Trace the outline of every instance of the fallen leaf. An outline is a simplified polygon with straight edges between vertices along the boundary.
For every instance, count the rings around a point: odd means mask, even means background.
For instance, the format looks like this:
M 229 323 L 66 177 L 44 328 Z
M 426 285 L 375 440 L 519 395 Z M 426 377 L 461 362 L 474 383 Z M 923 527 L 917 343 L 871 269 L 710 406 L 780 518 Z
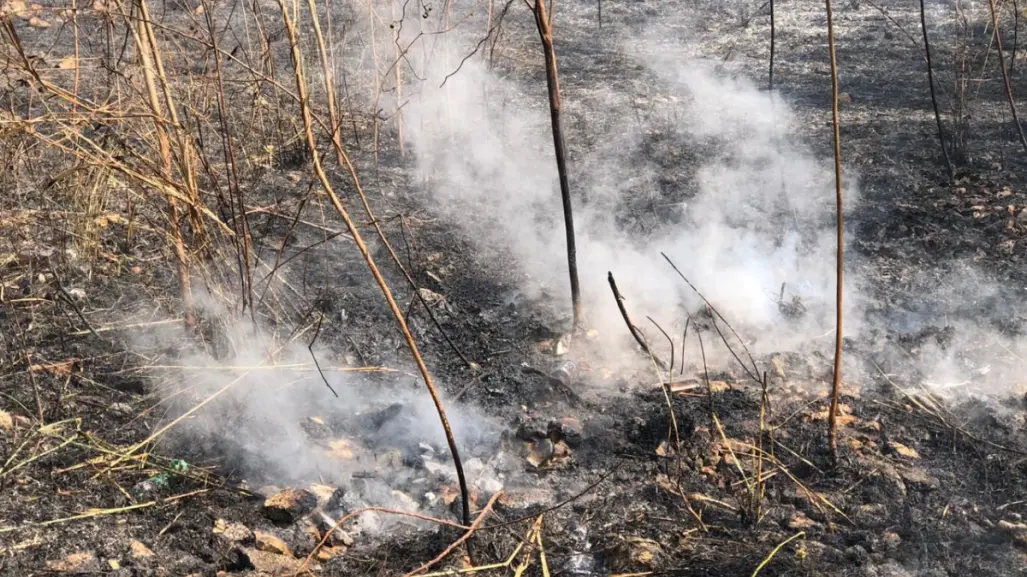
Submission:
M 350 460 L 354 458 L 354 453 L 351 442 L 346 439 L 337 439 L 329 443 L 330 450 L 325 452 L 330 456 Z
M 888 443 L 888 447 L 897 454 L 904 457 L 912 459 L 919 459 L 919 454 L 912 448 L 897 442 L 892 441 Z

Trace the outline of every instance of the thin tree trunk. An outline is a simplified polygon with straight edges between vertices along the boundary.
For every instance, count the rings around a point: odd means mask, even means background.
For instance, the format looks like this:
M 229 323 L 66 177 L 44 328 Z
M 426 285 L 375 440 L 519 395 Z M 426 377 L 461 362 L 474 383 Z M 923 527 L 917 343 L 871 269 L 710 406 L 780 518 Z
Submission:
M 837 439 L 837 416 L 841 376 L 843 345 L 843 245 L 844 238 L 842 173 L 839 113 L 839 97 L 838 74 L 831 0 L 825 0 L 828 31 L 828 39 L 831 68 L 832 94 L 832 123 L 833 129 L 836 202 L 837 250 L 836 259 L 836 333 L 831 401 L 829 413 L 829 425 L 828 440 L 832 458 L 836 463 L 838 458 Z
M 535 0 L 534 7 L 535 20 L 544 50 L 553 137 L 563 206 L 566 234 L 567 252 L 573 311 L 573 330 L 579 330 L 582 320 L 582 309 L 576 259 L 576 252 L 573 216 L 565 156 L 565 146 L 561 123 L 561 102 L 559 88 L 557 60 L 553 44 L 552 28 L 548 16 L 544 0 Z
M 937 127 L 938 136 L 943 156 L 949 176 L 950 181 L 954 180 L 954 172 L 953 167 L 945 140 L 943 127 L 935 90 L 932 61 L 926 21 L 924 0 L 920 0 L 920 16 L 925 50 L 925 54 L 932 105 Z

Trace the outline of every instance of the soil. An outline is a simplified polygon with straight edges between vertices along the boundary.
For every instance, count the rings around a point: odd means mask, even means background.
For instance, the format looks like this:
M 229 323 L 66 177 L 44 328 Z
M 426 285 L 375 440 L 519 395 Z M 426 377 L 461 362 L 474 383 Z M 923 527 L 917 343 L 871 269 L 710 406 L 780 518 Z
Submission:
M 856 3 L 836 6 L 843 158 L 860 172 L 860 198 L 848 220 L 850 267 L 867 280 L 870 312 L 893 323 L 885 334 L 862 332 L 845 343 L 860 359 L 846 376 L 842 393 L 838 463 L 833 463 L 825 440 L 831 350 L 785 351 L 756 358 L 765 388 L 737 365 L 720 367 L 697 387 L 667 396 L 646 370 L 585 370 L 570 384 L 555 384 L 545 375 L 560 360 L 552 346 L 567 330 L 568 310 L 544 294 L 527 297 L 508 255 L 480 253 L 476 241 L 425 200 L 410 162 L 399 154 L 394 135 L 385 131 L 376 167 L 368 122 L 346 137 L 386 232 L 417 284 L 446 300 L 436 311 L 448 337 L 479 369 L 468 368 L 427 318 L 383 247 L 372 241 L 372 252 L 410 320 L 416 340 L 447 398 L 479 407 L 504 428 L 501 437 L 467 449 L 465 458 L 511 457 L 511 483 L 470 543 L 474 566 L 505 562 L 516 551 L 534 551 L 526 574 L 583 575 L 704 575 L 1027 576 L 1027 413 L 1020 397 L 940 399 L 923 388 L 915 371 L 886 372 L 872 362 L 885 340 L 907 354 L 953 337 L 921 297 L 962 272 L 967 261 L 1004 286 L 990 301 L 969 294 L 967 309 L 1011 336 L 1023 330 L 1015 298 L 1024 282 L 1025 155 L 1010 124 L 998 69 L 992 63 L 979 79 L 972 128 L 952 183 L 942 162 L 919 49 L 919 15 L 907 5 Z M 0 212 L 1 251 L 21 254 L 29 240 L 51 251 L 3 264 L 0 312 L 0 574 L 216 575 L 293 574 L 314 546 L 303 522 L 272 522 L 261 507 L 273 489 L 259 486 L 258 475 L 272 476 L 246 448 L 214 436 L 174 431 L 167 439 L 136 446 L 203 397 L 167 400 L 169 377 L 151 369 L 177 354 L 161 343 L 140 345 L 136 332 L 106 328 L 175 318 L 177 287 L 170 256 L 155 228 L 144 228 L 129 246 L 117 221 L 100 233 L 101 253 L 117 256 L 97 265 L 63 250 L 67 215 L 43 199 Z M 662 10 L 674 12 L 670 30 L 689 28 L 692 52 L 765 84 L 769 29 L 766 7 L 753 2 L 692 6 L 645 1 L 603 4 L 603 35 L 592 4 L 559 4 L 557 41 L 572 168 L 601 134 L 588 115 L 597 83 L 637 91 L 651 80 L 633 64 L 616 57 L 619 38 Z M 261 259 L 270 259 L 284 242 L 305 262 L 299 297 L 275 295 L 281 309 L 302 317 L 308 308 L 345 321 L 319 326 L 319 342 L 356 366 L 388 366 L 402 371 L 369 376 L 370 385 L 408 390 L 420 386 L 389 311 L 348 238 L 300 253 L 324 232 L 257 213 L 252 220 Z M 823 5 L 778 2 L 775 87 L 797 113 L 806 140 L 825 164 L 831 159 L 830 90 Z M 392 525 L 383 535 L 358 535 L 346 551 L 315 563 L 317 575 L 400 575 L 437 556 L 463 531 L 428 523 Z M 621 208 L 623 227 L 644 234 L 677 218 L 646 209 L 690 197 L 688 151 L 672 157 L 673 137 L 654 133 L 639 153 L 666 171 L 647 198 L 629 198 Z M 496 67 L 546 104 L 536 39 L 524 6 L 513 4 Z M 254 177 L 253 202 L 288 213 L 313 180 L 303 155 Z M 293 551 L 277 564 L 213 530 L 220 520 L 279 536 Z M 550 422 L 572 417 L 581 431 L 553 433 L 563 453 L 533 467 L 526 458 L 543 444 Z M 216 317 L 206 321 L 211 355 L 227 355 L 232 347 Z M 953 102 L 951 69 L 938 66 L 943 102 Z M 952 51 L 952 28 L 938 24 L 936 52 Z M 458 521 L 459 500 L 423 513 Z M 951 7 L 938 5 L 928 11 L 934 22 L 949 22 Z M 461 569 L 461 554 L 453 554 L 434 569 Z M 287 334 L 294 326 L 267 315 L 261 320 Z M 329 435 L 352 431 L 353 422 L 328 423 Z M 541 546 L 524 543 L 541 517 Z M 482 574 L 513 573 L 522 556 L 508 565 Z M 919 317 L 907 328 L 896 321 L 904 312 Z M 471 508 L 479 512 L 489 496 L 482 491 Z

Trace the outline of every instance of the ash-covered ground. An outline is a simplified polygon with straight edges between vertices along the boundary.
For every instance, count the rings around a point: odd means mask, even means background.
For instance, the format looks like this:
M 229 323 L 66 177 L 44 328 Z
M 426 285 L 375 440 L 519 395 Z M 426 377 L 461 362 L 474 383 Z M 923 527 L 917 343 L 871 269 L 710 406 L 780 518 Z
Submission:
M 983 8 L 936 2 L 927 8 L 939 94 L 957 172 L 950 183 L 939 148 L 921 50 L 919 16 L 910 4 L 858 2 L 836 6 L 846 204 L 846 343 L 838 465 L 831 465 L 825 436 L 834 331 L 834 203 L 826 26 L 823 5 L 776 2 L 775 91 L 766 91 L 770 41 L 768 5 L 755 2 L 700 4 L 603 2 L 601 28 L 595 3 L 556 4 L 555 28 L 586 316 L 584 330 L 569 340 L 569 294 L 541 49 L 527 6 L 399 5 L 383 19 L 397 35 L 374 58 L 404 46 L 404 91 L 380 95 L 379 125 L 357 114 L 341 130 L 379 221 L 452 345 L 441 335 L 364 218 L 362 230 L 436 378 L 458 440 L 476 514 L 499 494 L 470 544 L 431 569 L 473 574 L 599 575 L 795 575 L 911 576 L 1027 574 L 1027 544 L 1023 383 L 1023 235 L 1027 228 L 1024 154 L 1010 120 L 988 28 L 960 36 Z M 6 574 L 231 575 L 400 575 L 417 569 L 459 538 L 461 503 L 453 466 L 434 408 L 378 288 L 323 196 L 300 206 L 315 183 L 308 156 L 279 151 L 280 157 L 247 180 L 258 274 L 270 278 L 259 317 L 239 319 L 225 295 L 198 289 L 207 342 L 198 343 L 178 325 L 175 279 L 163 238 L 144 227 L 133 246 L 121 241 L 123 220 L 108 219 L 104 266 L 80 262 L 60 242 L 65 215 L 36 192 L 36 204 L 3 208 L 3 277 L 0 442 L 0 572 Z M 607 273 L 616 277 L 628 310 L 671 373 L 638 352 L 609 290 Z M 371 54 L 357 29 L 340 44 L 340 69 L 364 73 Z M 39 54 L 62 38 L 57 21 L 47 29 L 12 19 Z M 332 165 L 330 177 L 357 215 L 357 201 L 344 169 Z M 422 34 L 449 9 L 452 45 Z M 731 325 L 711 314 L 660 253 L 667 255 Z M 366 6 L 337 6 L 339 22 L 356 20 Z M 1004 4 L 1003 40 L 1013 42 L 1012 15 Z M 160 16 L 177 25 L 182 8 L 172 6 Z M 1026 87 L 1014 69 L 1013 94 Z

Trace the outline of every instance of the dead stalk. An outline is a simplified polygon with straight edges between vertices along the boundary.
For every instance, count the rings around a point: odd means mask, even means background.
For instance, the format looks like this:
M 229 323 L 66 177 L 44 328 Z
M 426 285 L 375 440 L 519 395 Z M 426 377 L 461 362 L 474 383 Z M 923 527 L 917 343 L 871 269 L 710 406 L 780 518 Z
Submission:
M 837 249 L 836 264 L 836 332 L 833 375 L 829 419 L 828 441 L 832 459 L 837 463 L 837 416 L 840 386 L 843 342 L 843 244 L 844 237 L 842 174 L 839 113 L 839 97 L 838 74 L 831 0 L 825 0 L 828 31 L 828 39 L 831 68 L 832 94 L 832 121 L 834 145 L 834 159 L 836 202 Z
M 223 72 L 223 58 L 218 46 L 217 31 L 213 12 L 216 8 L 211 3 L 204 0 L 204 11 L 215 61 L 215 76 L 218 117 L 224 161 L 229 178 L 229 206 L 235 221 L 241 225 L 234 240 L 238 257 L 239 275 L 244 312 L 248 307 L 252 323 L 256 324 L 256 315 L 254 299 L 252 264 L 248 215 L 245 206 L 245 201 L 239 179 L 235 149 L 228 117 L 228 104 L 225 95 Z
M 312 113 L 309 102 L 307 82 L 303 70 L 303 61 L 295 25 L 283 0 L 277 0 L 289 40 L 306 141 L 316 176 L 330 199 L 335 209 L 346 225 L 366 264 L 380 288 L 412 354 L 438 413 L 454 461 L 461 492 L 464 525 L 471 524 L 469 496 L 465 475 L 453 432 L 433 380 L 387 283 L 381 274 L 358 229 L 333 188 L 322 165 L 314 131 Z
M 582 315 L 582 308 L 577 268 L 574 224 L 566 161 L 565 144 L 561 121 L 561 101 L 559 85 L 557 60 L 553 43 L 552 27 L 544 0 L 535 0 L 533 7 L 536 26 L 539 33 L 544 52 L 554 145 L 562 199 L 566 232 L 567 252 L 573 312 L 573 331 L 581 329 Z
M 156 79 L 157 73 L 148 47 L 144 43 L 141 37 L 144 24 L 142 20 L 138 22 L 139 29 L 132 25 L 127 14 L 122 14 L 136 44 L 142 65 L 149 103 L 154 117 L 154 125 L 157 136 L 162 163 L 162 176 L 165 182 L 174 182 L 172 171 L 173 164 L 169 136 L 166 130 Z M 169 227 L 173 240 L 174 251 L 176 256 L 179 287 L 184 313 L 185 322 L 194 331 L 198 326 L 195 314 L 190 276 L 188 257 L 180 221 L 178 201 L 171 197 L 167 198 L 169 206 Z
M 1027 153 L 1027 137 L 1019 120 L 1012 89 L 1009 73 L 1007 69 L 1003 52 L 1001 37 L 998 26 L 997 11 L 995 0 L 989 0 L 989 5 L 992 23 L 994 37 L 997 47 L 999 62 L 1003 78 L 1006 96 L 1014 123 L 1023 148 Z
M 652 358 L 661 369 L 668 367 L 665 363 L 655 355 L 649 346 L 642 331 L 632 322 L 624 304 L 624 298 L 619 291 L 614 278 L 612 272 L 608 272 L 608 281 L 616 301 L 619 310 L 630 332 L 643 351 Z

